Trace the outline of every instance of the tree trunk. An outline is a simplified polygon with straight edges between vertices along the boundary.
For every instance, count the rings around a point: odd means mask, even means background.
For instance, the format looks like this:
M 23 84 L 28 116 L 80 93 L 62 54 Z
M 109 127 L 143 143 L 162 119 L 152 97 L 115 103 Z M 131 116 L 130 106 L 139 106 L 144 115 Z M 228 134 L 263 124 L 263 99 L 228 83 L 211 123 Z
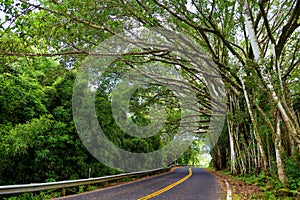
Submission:
M 238 159 L 240 162 L 241 167 L 240 168 L 240 172 L 243 174 L 245 174 L 247 170 L 246 169 L 245 163 L 243 157 L 243 150 L 241 150 L 241 147 L 245 147 L 246 146 L 240 138 L 238 138 L 239 132 L 240 134 L 239 127 L 238 125 L 236 128 L 236 129 L 235 133 L 237 133 L 233 135 L 235 139 L 237 146 L 237 154 L 239 159 Z M 244 151 L 246 150 L 245 148 Z
M 228 120 L 227 119 L 228 124 L 229 138 L 230 146 L 230 150 L 231 166 L 231 172 L 234 176 L 235 175 L 237 174 L 236 163 L 236 155 L 234 147 L 234 138 L 232 134 L 233 134 L 232 122 L 231 122 Z
M 267 164 L 265 151 L 264 151 L 261 138 L 259 134 L 257 124 L 252 111 L 252 107 L 250 101 L 244 82 L 241 76 L 240 76 L 242 87 L 244 95 L 244 99 L 245 97 L 247 107 L 251 122 L 252 122 L 253 128 L 253 133 L 256 140 L 260 155 L 262 167 L 265 172 L 267 169 Z
M 230 119 L 227 118 L 228 127 L 229 137 L 230 149 L 231 167 L 231 172 L 234 176 L 235 175 L 237 174 L 236 163 L 236 155 L 234 147 L 234 138 L 233 134 L 234 134 L 233 124 Z M 229 111 L 233 113 L 233 111 L 232 107 L 234 104 L 231 94 L 228 94 L 229 105 L 228 107 Z
M 265 68 L 262 62 L 262 59 L 259 45 L 251 19 L 250 11 L 247 0 L 244 0 L 244 4 L 243 8 L 246 27 L 248 31 L 251 45 L 255 59 L 258 63 L 259 67 L 258 68 L 261 78 L 262 81 L 266 86 L 270 93 L 271 97 L 276 105 L 276 106 L 280 112 L 283 120 L 297 147 L 298 153 L 300 156 L 300 131 L 299 124 L 295 122 L 292 117 L 291 119 L 292 114 L 289 111 L 284 108 L 284 106 L 279 99 L 279 98 L 275 90 L 273 85 L 272 85 L 270 77 Z
M 281 133 L 280 124 L 281 120 L 278 112 L 277 114 L 276 124 L 275 141 L 275 149 L 276 157 L 277 169 L 278 177 L 280 181 L 283 185 L 286 183 L 287 177 L 286 178 L 284 171 L 284 167 L 281 158 Z

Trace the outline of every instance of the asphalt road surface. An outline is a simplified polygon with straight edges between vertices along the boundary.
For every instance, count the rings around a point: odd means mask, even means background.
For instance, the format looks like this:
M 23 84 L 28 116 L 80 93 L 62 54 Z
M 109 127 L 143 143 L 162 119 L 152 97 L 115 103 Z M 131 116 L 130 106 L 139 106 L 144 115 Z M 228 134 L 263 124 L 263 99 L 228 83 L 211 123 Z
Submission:
M 77 195 L 65 197 L 59 199 L 66 200 L 144 200 L 148 199 L 155 200 L 226 200 L 226 191 L 222 190 L 215 177 L 211 174 L 200 168 L 195 168 L 179 167 L 181 168 L 176 168 L 171 172 L 165 174 L 144 179 L 107 188 L 97 190 Z

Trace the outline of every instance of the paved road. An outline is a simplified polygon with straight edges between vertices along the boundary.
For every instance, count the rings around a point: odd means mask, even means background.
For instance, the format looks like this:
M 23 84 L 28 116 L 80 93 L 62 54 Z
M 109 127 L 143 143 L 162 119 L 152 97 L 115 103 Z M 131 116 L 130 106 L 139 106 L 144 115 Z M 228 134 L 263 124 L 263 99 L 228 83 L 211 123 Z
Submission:
M 161 175 L 129 183 L 107 188 L 94 191 L 78 195 L 61 198 L 59 199 L 68 200 L 139 200 L 144 200 L 148 199 L 155 200 L 218 200 L 225 200 L 226 192 L 222 190 L 215 177 L 203 169 L 197 168 L 190 168 L 182 167 L 175 169 L 171 172 Z

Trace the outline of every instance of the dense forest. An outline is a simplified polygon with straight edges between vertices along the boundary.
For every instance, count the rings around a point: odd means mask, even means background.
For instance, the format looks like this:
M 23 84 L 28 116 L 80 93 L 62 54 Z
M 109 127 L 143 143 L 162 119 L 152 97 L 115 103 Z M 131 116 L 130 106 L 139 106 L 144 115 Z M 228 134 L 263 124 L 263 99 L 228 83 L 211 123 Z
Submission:
M 99 123 L 107 136 L 112 142 L 124 150 L 139 153 L 151 152 L 164 147 L 173 140 L 181 125 L 196 135 L 188 150 L 173 163 L 192 164 L 199 163 L 199 153 L 209 151 L 212 157 L 210 165 L 218 170 L 230 170 L 233 175 L 263 174 L 276 180 L 278 184 L 294 189 L 300 189 L 300 46 L 299 28 L 300 24 L 300 0 L 259 0 L 222 1 L 166 0 L 152 0 L 148 1 L 130 0 L 87 1 L 83 0 L 53 0 L 21 1 L 1 0 L 0 55 L 0 100 L 0 185 L 67 180 L 119 173 L 120 170 L 99 162 L 84 146 L 76 129 L 72 109 L 72 100 L 76 77 L 87 57 L 98 55 L 94 49 L 102 42 L 118 34 L 140 27 L 155 27 L 173 34 L 168 36 L 176 38 L 178 33 L 188 36 L 193 43 L 192 47 L 201 47 L 201 53 L 205 54 L 223 81 L 225 104 L 224 121 L 222 129 L 209 129 L 209 123 L 220 106 L 213 99 L 202 70 L 193 66 L 193 56 L 184 59 L 177 56 L 165 46 L 157 44 L 139 48 L 117 56 L 103 79 L 95 83 L 97 89 L 93 92 L 96 104 L 95 109 Z M 159 62 L 162 69 L 168 72 L 168 67 L 176 65 L 176 70 L 187 82 L 168 80 L 171 85 L 190 84 L 199 105 L 195 110 L 197 117 L 182 123 L 182 104 L 173 90 L 160 82 L 163 78 L 158 75 L 147 74 L 154 82 L 135 90 L 130 99 L 130 116 L 123 116 L 131 119 L 136 125 L 143 126 L 151 124 L 151 107 L 159 105 L 164 108 L 166 121 L 156 135 L 141 138 L 130 135 L 116 123 L 111 107 L 111 97 L 120 77 L 129 70 L 136 69 L 141 65 Z M 209 132 L 217 131 L 218 141 L 210 150 L 202 150 L 203 140 Z M 154 115 L 160 123 L 162 112 L 156 110 Z M 186 117 L 195 116 L 194 111 Z M 125 95 L 125 89 L 124 94 L 118 94 L 120 99 Z

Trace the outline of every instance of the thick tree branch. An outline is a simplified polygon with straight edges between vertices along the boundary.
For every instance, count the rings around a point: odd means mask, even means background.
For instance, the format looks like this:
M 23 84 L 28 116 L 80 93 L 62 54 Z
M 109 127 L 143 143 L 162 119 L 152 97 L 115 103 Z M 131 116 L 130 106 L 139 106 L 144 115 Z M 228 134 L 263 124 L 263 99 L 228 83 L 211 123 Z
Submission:
M 292 12 L 288 21 L 283 27 L 279 39 L 275 48 L 275 50 L 277 58 L 279 58 L 286 43 L 289 37 L 300 25 L 299 21 L 300 9 L 300 0 L 297 0 L 297 2 Z
M 285 75 L 283 76 L 282 80 L 284 81 L 288 80 L 287 79 L 290 75 L 293 70 L 297 67 L 299 68 L 300 66 L 300 60 L 297 61 L 291 65 L 289 67 L 287 70 Z
M 15 52 L 8 52 L 0 51 L 0 56 L 16 56 L 21 57 L 25 56 L 34 57 L 52 57 L 56 56 L 73 55 L 82 55 L 101 56 L 111 56 L 115 57 L 119 56 L 136 55 L 146 55 L 158 53 L 162 52 L 166 52 L 163 50 L 148 50 L 150 51 L 136 52 L 117 53 L 100 53 L 96 52 L 80 51 L 61 52 L 55 53 L 33 53 Z
M 276 42 L 273 36 L 272 32 L 270 28 L 269 22 L 265 11 L 264 8 L 264 2 L 266 1 L 262 0 L 260 1 L 259 2 L 259 6 L 262 16 L 263 17 L 265 26 L 267 30 L 268 36 L 272 43 L 275 44 Z
M 57 56 L 72 55 L 88 55 L 89 53 L 85 51 L 75 51 L 67 52 L 51 53 L 33 53 L 17 52 L 6 52 L 0 51 L 0 56 L 13 56 L 22 57 L 26 56 L 31 57 L 53 57 Z

